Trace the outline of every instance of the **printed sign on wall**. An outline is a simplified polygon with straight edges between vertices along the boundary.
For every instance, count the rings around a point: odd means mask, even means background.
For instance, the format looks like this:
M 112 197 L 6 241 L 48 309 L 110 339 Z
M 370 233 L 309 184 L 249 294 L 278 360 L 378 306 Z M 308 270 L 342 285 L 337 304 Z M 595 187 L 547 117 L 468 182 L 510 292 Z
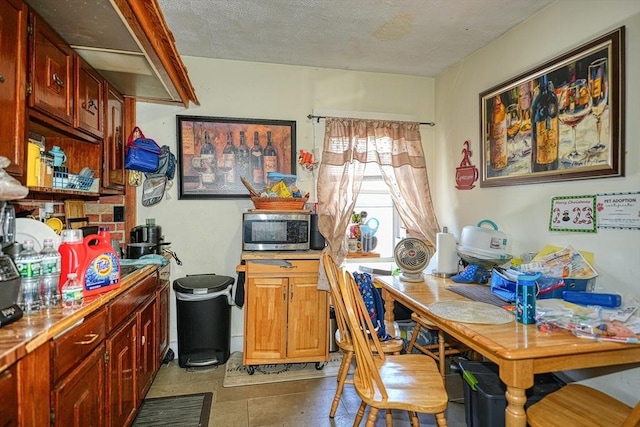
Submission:
M 553 197 L 551 203 L 551 212 L 549 226 L 549 231 L 587 232 L 592 233 L 596 232 L 597 223 L 596 218 L 596 195 L 585 195 L 583 196 L 563 196 Z

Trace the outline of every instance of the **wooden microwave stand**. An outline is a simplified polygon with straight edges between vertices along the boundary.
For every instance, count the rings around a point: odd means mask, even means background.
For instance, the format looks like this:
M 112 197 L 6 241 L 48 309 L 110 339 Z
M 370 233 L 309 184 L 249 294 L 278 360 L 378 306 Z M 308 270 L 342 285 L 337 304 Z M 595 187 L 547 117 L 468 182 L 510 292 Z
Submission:
M 249 374 L 253 374 L 256 365 L 260 364 L 316 362 L 316 369 L 321 369 L 328 360 L 329 298 L 328 292 L 316 289 L 319 265 L 320 251 L 282 252 L 259 252 L 243 251 L 241 258 L 245 265 L 238 266 L 238 270 L 246 273 L 245 287 L 243 364 L 248 367 Z

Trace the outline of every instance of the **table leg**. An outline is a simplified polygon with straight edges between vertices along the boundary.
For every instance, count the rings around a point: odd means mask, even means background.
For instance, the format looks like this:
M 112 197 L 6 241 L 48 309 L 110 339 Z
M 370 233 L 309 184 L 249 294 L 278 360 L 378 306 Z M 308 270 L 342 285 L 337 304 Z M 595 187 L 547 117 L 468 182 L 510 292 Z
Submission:
M 527 399 L 524 389 L 511 386 L 507 386 L 506 396 L 507 402 L 507 407 L 505 413 L 505 427 L 527 427 L 526 417 L 526 413 L 524 409 Z
M 395 300 L 392 294 L 387 291 L 386 289 L 382 288 L 382 297 L 384 301 L 385 311 L 385 320 L 389 322 L 393 322 L 395 320 L 394 315 L 394 305 Z

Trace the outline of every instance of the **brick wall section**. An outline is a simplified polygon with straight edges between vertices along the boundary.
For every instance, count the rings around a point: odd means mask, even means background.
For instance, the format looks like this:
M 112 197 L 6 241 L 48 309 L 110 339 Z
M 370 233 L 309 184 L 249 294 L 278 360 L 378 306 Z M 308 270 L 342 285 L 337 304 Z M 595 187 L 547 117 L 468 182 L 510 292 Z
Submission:
M 115 206 L 125 206 L 125 196 L 117 195 L 105 196 L 95 200 L 87 200 L 85 204 L 85 212 L 89 220 L 89 224 L 109 228 L 113 240 L 120 240 L 123 250 L 126 246 L 126 241 L 128 238 L 128 233 L 124 222 L 114 222 L 113 212 Z M 65 208 L 64 201 L 53 200 L 23 199 L 11 202 L 15 207 L 17 214 L 33 210 L 33 216 L 38 219 L 39 207 L 44 209 L 45 203 L 54 203 L 54 216 L 65 216 Z

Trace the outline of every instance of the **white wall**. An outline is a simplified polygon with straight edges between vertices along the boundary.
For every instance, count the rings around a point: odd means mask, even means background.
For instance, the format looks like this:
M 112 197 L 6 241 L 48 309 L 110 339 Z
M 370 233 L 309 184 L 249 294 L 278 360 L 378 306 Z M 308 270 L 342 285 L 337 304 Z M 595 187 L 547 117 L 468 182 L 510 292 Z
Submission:
M 548 232 L 548 222 L 551 196 L 578 195 L 640 190 L 640 102 L 640 2 L 633 0 L 586 1 L 560 0 L 440 75 L 436 80 L 436 156 L 439 160 L 430 171 L 435 188 L 434 197 L 440 225 L 447 225 L 457 238 L 463 226 L 475 224 L 484 217 L 494 220 L 511 238 L 513 254 L 538 250 L 546 244 L 567 245 L 595 253 L 595 268 L 599 273 L 598 288 L 640 298 L 640 231 L 600 230 L 595 234 Z M 626 25 L 626 114 L 624 118 L 626 129 L 625 177 L 489 188 L 475 188 L 469 191 L 455 190 L 455 169 L 461 161 L 462 142 L 471 141 L 473 154 L 472 163 L 479 167 L 479 93 L 541 64 L 565 52 L 612 30 L 622 25 Z M 589 382 L 631 404 L 637 403 L 640 386 L 640 367 L 597 378 Z M 574 377 L 586 375 L 600 375 L 605 371 L 571 372 Z
M 176 115 L 295 120 L 297 125 L 297 149 L 312 150 L 314 146 L 322 148 L 322 140 L 314 140 L 314 126 L 324 126 L 324 121 L 310 121 L 306 116 L 316 109 L 360 111 L 412 115 L 423 121 L 432 121 L 434 116 L 433 100 L 435 79 L 405 76 L 243 62 L 183 57 L 201 105 L 186 109 L 174 106 L 141 103 L 137 104 L 137 122 L 147 137 L 154 138 L 160 145 L 167 144 L 177 155 Z M 169 199 L 149 208 L 141 206 L 138 192 L 138 223 L 143 224 L 146 218 L 154 218 L 162 228 L 165 239 L 183 262 L 182 267 L 172 263 L 172 280 L 189 274 L 208 273 L 233 276 L 241 254 L 241 212 L 253 207 L 250 199 L 234 200 L 178 200 L 177 179 L 168 193 Z M 232 310 L 232 351 L 242 351 L 243 312 L 234 306 Z M 176 351 L 175 299 L 172 293 L 172 349 Z M 426 146 L 433 147 L 433 128 L 424 126 L 423 139 Z M 305 191 L 310 191 L 314 200 L 314 181 L 305 181 L 298 186 Z

